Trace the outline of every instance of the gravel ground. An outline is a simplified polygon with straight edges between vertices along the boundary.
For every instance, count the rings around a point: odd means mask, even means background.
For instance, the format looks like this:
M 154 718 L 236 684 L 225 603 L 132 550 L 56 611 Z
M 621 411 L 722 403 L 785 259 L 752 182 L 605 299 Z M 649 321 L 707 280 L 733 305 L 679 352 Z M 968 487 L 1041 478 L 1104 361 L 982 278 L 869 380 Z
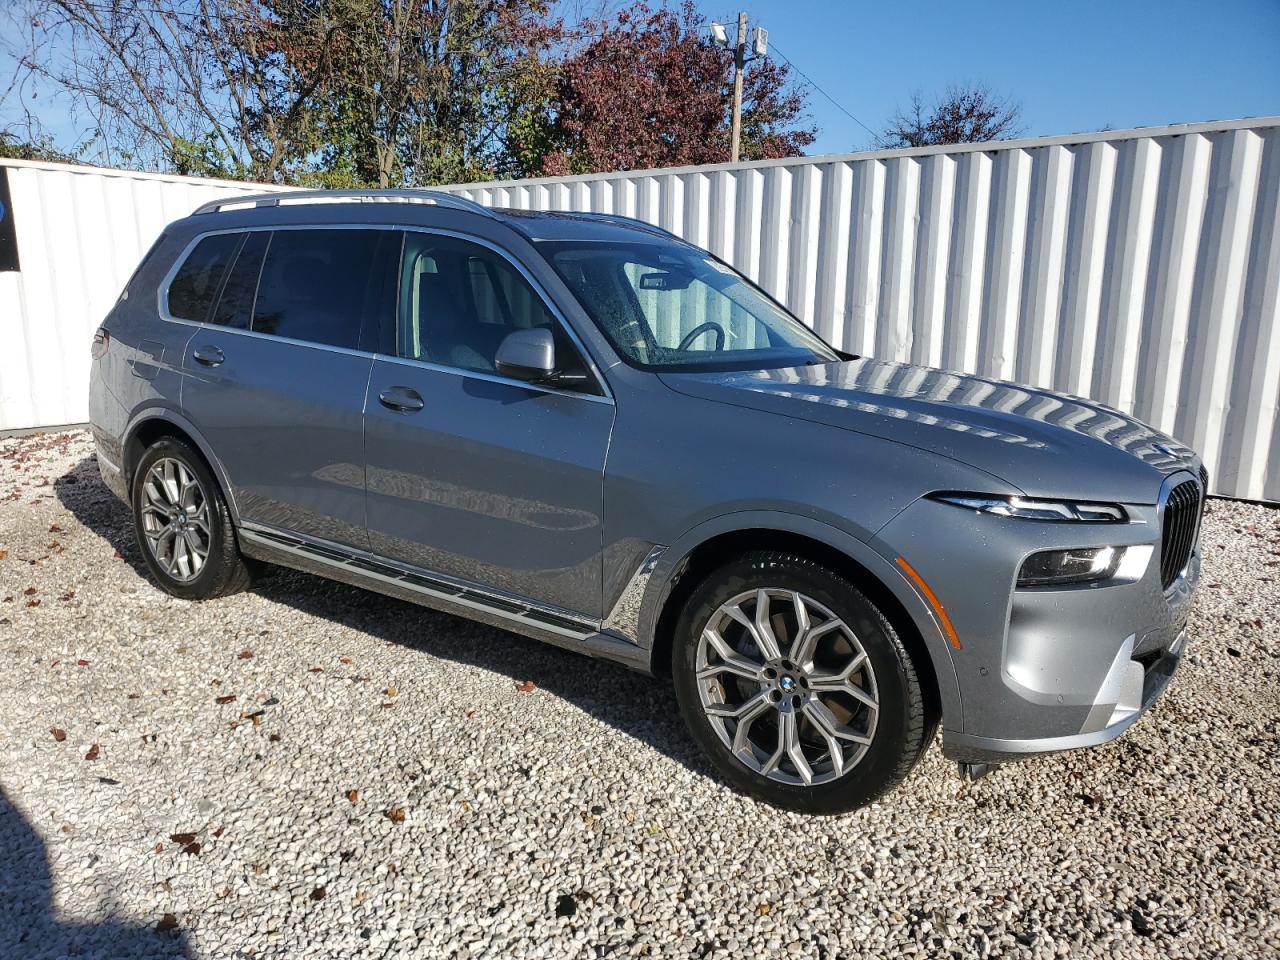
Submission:
M 167 598 L 146 579 L 125 510 L 100 484 L 84 432 L 0 439 L 0 648 L 9 667 L 0 676 L 0 957 L 512 957 L 995 956 L 1255 957 L 1280 954 L 1280 834 L 1277 830 L 1280 638 L 1271 618 L 1280 601 L 1280 511 L 1215 500 L 1206 525 L 1207 563 L 1187 660 L 1166 697 L 1127 737 L 1100 749 L 1016 765 L 966 785 L 936 751 L 888 802 L 838 819 L 806 819 L 737 797 L 715 779 L 687 740 L 667 686 L 505 633 L 301 574 L 274 571 L 250 593 L 201 605 Z

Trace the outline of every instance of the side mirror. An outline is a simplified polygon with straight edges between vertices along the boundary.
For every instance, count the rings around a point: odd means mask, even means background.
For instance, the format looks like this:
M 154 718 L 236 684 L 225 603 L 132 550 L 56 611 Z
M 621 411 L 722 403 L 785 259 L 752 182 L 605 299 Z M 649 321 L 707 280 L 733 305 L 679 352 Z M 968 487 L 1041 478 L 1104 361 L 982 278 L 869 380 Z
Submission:
M 554 339 L 551 331 L 545 328 L 518 329 L 506 336 L 498 347 L 495 358 L 495 367 L 498 374 L 514 379 L 532 382 L 549 378 L 556 373 Z

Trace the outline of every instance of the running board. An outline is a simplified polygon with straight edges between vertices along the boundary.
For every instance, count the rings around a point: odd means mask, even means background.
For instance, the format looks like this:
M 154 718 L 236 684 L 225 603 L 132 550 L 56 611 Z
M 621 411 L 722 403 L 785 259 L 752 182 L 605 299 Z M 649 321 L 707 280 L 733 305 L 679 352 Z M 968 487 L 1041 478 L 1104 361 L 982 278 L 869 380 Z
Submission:
M 601 624 L 572 611 L 497 592 L 441 574 L 402 564 L 326 541 L 316 541 L 255 524 L 242 524 L 238 531 L 245 553 L 260 559 L 299 569 L 518 632 L 556 645 L 614 661 L 643 672 L 649 672 L 648 651 L 624 639 L 601 632 Z

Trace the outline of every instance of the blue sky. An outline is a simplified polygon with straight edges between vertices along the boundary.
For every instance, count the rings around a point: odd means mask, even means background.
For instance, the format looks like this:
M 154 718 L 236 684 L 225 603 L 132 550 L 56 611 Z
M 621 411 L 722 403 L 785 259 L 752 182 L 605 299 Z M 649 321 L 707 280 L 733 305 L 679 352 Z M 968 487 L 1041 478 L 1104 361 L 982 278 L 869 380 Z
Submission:
M 841 0 L 736 0 L 696 0 L 697 8 L 708 18 L 734 23 L 739 8 L 770 31 L 772 56 L 782 55 L 873 131 L 880 131 L 899 105 L 905 107 L 916 89 L 928 100 L 956 82 L 980 82 L 1020 103 L 1025 136 L 1032 136 L 1280 114 L 1280 0 L 914 0 L 910 2 Z M 869 147 L 874 137 L 814 88 L 809 97 L 810 115 L 819 133 L 811 154 L 842 152 Z M 64 147 L 75 141 L 77 128 L 62 106 L 46 100 L 42 118 Z M 619 9 L 630 0 L 560 0 L 563 8 Z M 16 119 L 16 111 L 0 109 L 0 121 Z
M 747 9 L 752 21 L 768 28 L 773 45 L 866 125 L 879 132 L 899 104 L 905 107 L 914 89 L 928 97 L 956 81 L 980 81 L 1020 102 L 1027 136 L 1280 114 L 1280 0 L 1111 0 L 1061 0 L 1057 2 L 972 0 L 896 2 L 788 0 L 743 0 L 736 6 L 721 8 L 722 0 L 699 0 L 699 9 L 711 18 L 736 22 L 736 10 Z M 867 147 L 872 137 L 815 90 L 809 104 L 821 135 L 809 153 L 840 152 Z

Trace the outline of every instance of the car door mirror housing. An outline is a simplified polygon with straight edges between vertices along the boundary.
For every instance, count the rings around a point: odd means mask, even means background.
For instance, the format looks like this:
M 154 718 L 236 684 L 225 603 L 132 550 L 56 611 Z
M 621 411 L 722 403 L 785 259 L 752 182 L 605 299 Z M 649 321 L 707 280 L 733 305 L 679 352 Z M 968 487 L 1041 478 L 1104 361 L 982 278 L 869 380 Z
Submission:
M 499 345 L 495 358 L 495 369 L 500 375 L 528 382 L 544 381 L 553 378 L 556 374 L 554 338 L 552 332 L 545 328 L 518 329 L 506 336 Z

